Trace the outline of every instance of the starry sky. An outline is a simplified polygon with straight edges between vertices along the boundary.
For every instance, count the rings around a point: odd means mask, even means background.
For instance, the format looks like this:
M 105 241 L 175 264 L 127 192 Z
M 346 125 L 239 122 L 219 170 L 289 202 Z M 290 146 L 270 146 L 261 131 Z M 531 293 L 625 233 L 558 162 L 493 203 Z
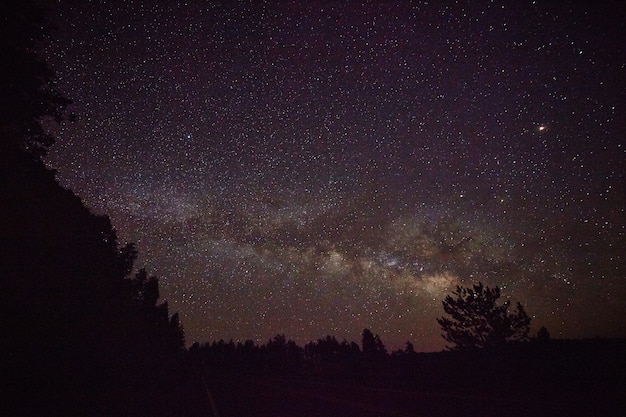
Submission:
M 279 332 L 301 344 L 328 335 L 359 341 L 364 327 L 378 333 L 390 351 L 411 340 L 418 351 L 441 350 L 446 345 L 435 319 L 443 314 L 441 299 L 457 286 L 481 282 L 502 287 L 504 298 L 522 302 L 533 319 L 533 332 L 545 325 L 553 337 L 626 337 L 626 178 L 626 35 L 623 2 L 507 1 L 358 2 L 346 1 L 103 2 L 53 1 L 49 16 L 58 29 L 42 46 L 42 53 L 59 76 L 57 88 L 74 101 L 70 109 L 78 118 L 54 129 L 58 139 L 46 162 L 57 170 L 61 183 L 75 191 L 95 212 L 109 214 L 122 242 L 133 241 L 141 253 L 137 265 L 160 277 L 161 295 L 181 315 L 188 343 L 224 339 L 266 341 Z

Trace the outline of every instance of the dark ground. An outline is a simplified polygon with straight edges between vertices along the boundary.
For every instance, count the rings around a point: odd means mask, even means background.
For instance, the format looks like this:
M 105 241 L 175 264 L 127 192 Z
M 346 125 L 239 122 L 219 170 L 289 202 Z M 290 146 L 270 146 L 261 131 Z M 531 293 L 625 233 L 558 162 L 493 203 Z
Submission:
M 548 401 L 535 399 L 495 398 L 487 395 L 483 396 L 397 390 L 393 388 L 371 388 L 357 385 L 339 384 L 331 384 L 313 381 L 274 381 L 255 382 L 245 378 L 221 379 L 210 384 L 215 403 L 221 417 L 236 416 L 300 416 L 304 417 L 323 416 L 363 417 L 388 416 L 426 416 L 433 417 L 456 416 L 585 416 L 594 415 L 593 410 L 573 403 L 562 401 Z

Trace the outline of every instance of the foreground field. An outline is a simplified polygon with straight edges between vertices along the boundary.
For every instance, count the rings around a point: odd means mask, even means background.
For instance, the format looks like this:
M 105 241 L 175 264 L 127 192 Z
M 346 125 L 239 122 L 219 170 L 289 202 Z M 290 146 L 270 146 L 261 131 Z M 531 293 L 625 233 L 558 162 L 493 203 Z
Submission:
M 300 416 L 304 417 L 333 416 L 355 417 L 414 416 L 442 417 L 453 416 L 561 416 L 592 415 L 589 405 L 581 408 L 580 402 L 552 401 L 532 399 L 504 398 L 431 392 L 407 391 L 390 388 L 375 388 L 350 384 L 333 384 L 316 381 L 290 380 L 275 380 L 260 382 L 255 382 L 245 378 L 222 379 L 209 384 L 220 417 L 238 416 Z

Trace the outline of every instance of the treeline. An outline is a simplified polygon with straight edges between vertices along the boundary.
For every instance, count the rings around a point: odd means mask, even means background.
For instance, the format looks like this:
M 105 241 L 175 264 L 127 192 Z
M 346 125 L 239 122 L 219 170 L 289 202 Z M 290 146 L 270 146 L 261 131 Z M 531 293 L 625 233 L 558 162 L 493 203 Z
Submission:
M 416 353 L 409 342 L 404 349 L 387 352 L 382 341 L 366 329 L 360 344 L 327 336 L 301 346 L 279 334 L 260 346 L 250 340 L 239 342 L 221 340 L 202 344 L 194 343 L 189 350 L 190 361 L 213 389 L 220 390 L 224 383 L 234 390 L 241 389 L 241 396 L 251 395 L 244 387 L 252 382 L 288 390 L 291 384 L 312 384 L 365 387 L 379 393 L 402 392 L 414 392 L 431 398 L 433 403 L 461 398 L 484 402 L 501 402 L 503 407 L 530 407 L 534 410 L 559 410 L 567 415 L 591 415 L 596 412 L 605 415 L 614 415 L 626 405 L 622 395 L 626 385 L 626 339 L 559 340 L 537 336 L 526 342 L 512 343 L 503 346 L 470 350 L 452 350 L 433 353 Z
M 171 315 L 167 303 L 159 301 L 158 279 L 141 270 L 133 275 L 137 252 L 132 244 L 121 245 L 108 217 L 93 214 L 73 192 L 62 187 L 42 159 L 55 139 L 43 125 L 49 122 L 72 122 L 66 112 L 69 101 L 54 89 L 54 74 L 37 53 L 37 44 L 49 31 L 43 13 L 27 1 L 10 1 L 4 3 L 0 24 L 0 169 L 0 380 L 4 399 L 0 405 L 0 416 L 143 416 L 188 415 L 182 390 L 186 381 L 184 362 L 184 332 L 177 315 Z
M 492 372 L 511 372 L 518 375 L 531 372 L 551 373 L 554 378 L 560 378 L 559 372 L 572 373 L 592 373 L 594 369 L 611 369 L 605 374 L 617 376 L 618 372 L 623 370 L 625 364 L 621 355 L 626 353 L 626 339 L 551 339 L 540 333 L 526 342 L 510 343 L 504 346 L 471 350 L 451 350 L 429 353 L 415 352 L 413 344 L 407 341 L 404 348 L 388 352 L 379 336 L 374 334 L 368 329 L 364 329 L 360 343 L 344 340 L 340 341 L 335 337 L 329 335 L 301 346 L 281 334 L 275 336 L 264 344 L 258 344 L 251 340 L 242 341 L 224 340 L 202 343 L 195 342 L 188 350 L 188 354 L 195 364 L 213 372 L 223 370 L 240 373 L 298 373 L 305 371 L 321 374 L 343 371 L 377 370 L 381 373 L 395 372 L 415 376 L 423 371 L 436 372 L 447 378 L 454 368 L 465 370 L 483 368 Z
M 553 364 L 563 360 L 567 363 L 569 356 L 555 355 L 556 351 L 574 351 L 590 344 L 576 341 L 551 340 L 548 334 L 540 331 L 538 335 L 524 342 L 510 343 L 500 347 L 468 350 L 454 350 L 435 353 L 416 353 L 412 343 L 407 341 L 404 348 L 389 352 L 380 337 L 369 329 L 364 329 L 360 342 L 342 340 L 330 335 L 309 342 L 302 346 L 280 334 L 269 340 L 264 344 L 257 344 L 251 340 L 237 342 L 221 340 L 202 344 L 195 342 L 188 350 L 189 356 L 194 364 L 210 373 L 225 371 L 229 373 L 270 375 L 279 374 L 307 374 L 334 377 L 341 375 L 353 377 L 364 373 L 370 374 L 402 376 L 413 379 L 420 374 L 437 373 L 447 378 L 455 368 L 467 369 L 487 358 L 495 358 L 502 363 L 505 358 L 512 363 L 521 363 L 549 361 Z M 496 362 L 483 363 L 484 367 L 502 369 Z M 609 342 L 601 340 L 596 346 L 602 346 Z M 454 364 L 449 370 L 446 364 Z M 461 365 L 464 360 L 467 364 Z
M 280 334 L 271 339 L 267 343 L 260 345 L 251 340 L 235 342 L 231 340 L 227 343 L 223 340 L 200 344 L 196 342 L 189 348 L 189 354 L 194 362 L 211 371 L 224 370 L 251 373 L 261 372 L 270 374 L 290 372 L 297 373 L 307 369 L 318 373 L 340 371 L 355 371 L 363 367 L 383 367 L 389 365 L 389 361 L 415 357 L 412 343 L 408 342 L 406 349 L 388 353 L 380 337 L 374 334 L 368 329 L 364 329 L 360 345 L 355 342 L 341 341 L 330 335 L 308 343 L 302 347 Z

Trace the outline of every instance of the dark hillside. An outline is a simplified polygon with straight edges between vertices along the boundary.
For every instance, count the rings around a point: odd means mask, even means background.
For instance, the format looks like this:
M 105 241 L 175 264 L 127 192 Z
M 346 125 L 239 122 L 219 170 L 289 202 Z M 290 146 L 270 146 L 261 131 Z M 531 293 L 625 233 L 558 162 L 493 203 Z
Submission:
M 183 362 L 184 342 L 183 331 L 176 314 L 170 317 L 167 303 L 159 303 L 158 280 L 142 271 L 131 279 L 136 252 L 132 245 L 120 246 L 108 217 L 94 215 L 73 192 L 60 186 L 53 171 L 45 167 L 41 159 L 55 139 L 43 128 L 46 122 L 65 120 L 64 110 L 69 101 L 54 90 L 54 74 L 35 52 L 37 43 L 48 31 L 44 15 L 29 2 L 9 2 L 3 5 L 0 44 L 1 59 L 0 104 L 0 379 L 5 400 L 0 406 L 0 415 L 23 416 L 128 416 L 191 415 L 183 409 L 190 403 L 182 398 L 190 382 Z

